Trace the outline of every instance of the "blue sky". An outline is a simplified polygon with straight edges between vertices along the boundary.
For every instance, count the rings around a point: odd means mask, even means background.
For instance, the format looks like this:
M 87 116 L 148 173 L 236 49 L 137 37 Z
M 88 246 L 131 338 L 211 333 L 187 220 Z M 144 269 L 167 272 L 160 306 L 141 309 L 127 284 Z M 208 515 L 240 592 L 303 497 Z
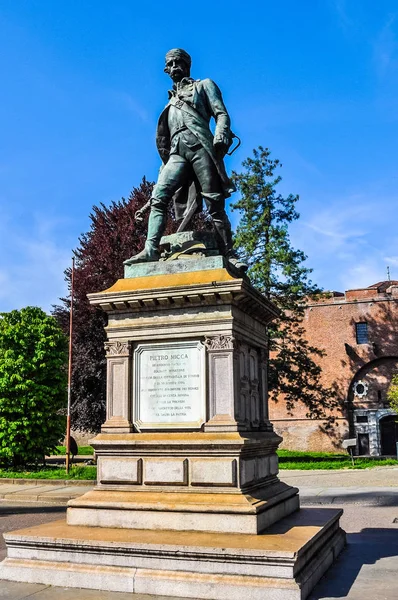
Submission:
M 235 130 L 244 143 L 228 162 L 228 169 L 236 169 L 255 146 L 266 145 L 283 164 L 281 192 L 300 194 L 300 219 L 291 229 L 292 242 L 306 252 L 315 282 L 327 289 L 345 290 L 386 279 L 386 268 L 389 264 L 392 278 L 398 279 L 398 171 L 397 167 L 398 123 L 398 5 L 396 0 L 278 0 L 211 2 L 211 10 L 199 3 L 120 0 L 0 0 L 0 69 L 2 85 L 0 99 L 0 312 L 32 304 L 49 309 L 65 291 L 62 271 L 71 263 L 71 249 L 77 246 L 79 235 L 88 229 L 91 206 L 127 195 L 143 176 L 155 180 L 159 165 L 154 139 L 157 118 L 168 97 L 169 79 L 163 72 L 164 53 L 172 47 L 184 47 L 193 57 L 192 75 L 196 78 L 212 77 L 221 87 Z

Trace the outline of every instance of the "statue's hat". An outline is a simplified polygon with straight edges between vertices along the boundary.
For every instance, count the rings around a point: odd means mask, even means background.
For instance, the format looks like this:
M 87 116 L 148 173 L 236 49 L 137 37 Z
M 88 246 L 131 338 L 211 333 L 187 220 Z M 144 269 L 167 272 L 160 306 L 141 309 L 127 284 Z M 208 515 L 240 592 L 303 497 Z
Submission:
M 175 48 L 168 51 L 165 58 L 166 62 L 171 59 L 174 58 L 179 58 L 183 60 L 189 66 L 187 67 L 191 67 L 191 56 L 184 50 L 179 48 Z

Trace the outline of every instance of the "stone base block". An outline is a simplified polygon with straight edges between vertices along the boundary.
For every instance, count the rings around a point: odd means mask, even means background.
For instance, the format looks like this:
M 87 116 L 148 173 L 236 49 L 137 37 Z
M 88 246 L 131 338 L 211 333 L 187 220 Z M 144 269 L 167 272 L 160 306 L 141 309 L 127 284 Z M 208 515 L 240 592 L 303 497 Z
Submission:
M 202 598 L 208 600 L 240 600 L 245 597 L 251 600 L 304 600 L 320 578 L 332 563 L 345 544 L 345 535 L 338 525 L 342 511 L 333 509 L 302 509 L 268 529 L 266 533 L 257 535 L 135 530 L 68 526 L 64 520 L 5 534 L 8 551 L 7 557 L 0 565 L 0 578 L 5 580 L 40 583 L 51 585 L 189 598 Z
M 278 473 L 278 458 L 276 451 L 281 439 L 272 430 L 269 423 L 270 430 L 252 433 L 246 432 L 178 432 L 119 434 L 100 434 L 91 442 L 96 451 L 98 466 L 98 484 L 101 489 L 111 489 L 116 486 L 137 491 L 143 491 L 157 487 L 170 491 L 214 492 L 239 490 L 250 493 L 252 489 L 274 483 Z
M 69 502 L 67 514 L 68 525 L 76 525 L 98 527 L 112 527 L 132 529 L 169 530 L 200 532 L 207 531 L 212 532 L 257 534 L 279 520 L 299 509 L 298 489 L 277 481 L 249 494 L 243 494 L 239 492 L 230 493 L 188 492 L 142 491 L 134 492 L 117 489 L 113 491 L 97 489 Z

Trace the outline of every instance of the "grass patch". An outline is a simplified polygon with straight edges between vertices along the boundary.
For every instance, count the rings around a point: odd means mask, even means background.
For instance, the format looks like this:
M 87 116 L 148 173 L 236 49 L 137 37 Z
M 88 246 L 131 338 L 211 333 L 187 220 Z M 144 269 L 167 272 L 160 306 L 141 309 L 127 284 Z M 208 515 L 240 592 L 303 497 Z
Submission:
M 398 466 L 398 460 L 392 459 L 373 458 L 365 457 L 354 457 L 355 466 L 353 468 L 350 456 L 342 453 L 316 452 L 307 452 L 284 450 L 278 450 L 279 462 L 279 466 L 280 470 L 286 469 L 299 470 L 318 470 L 323 469 L 327 470 L 342 469 L 363 469 L 381 466 L 389 466 L 391 465 Z
M 94 454 L 94 449 L 90 446 L 82 446 L 78 447 L 78 455 L 90 455 L 90 456 Z M 64 446 L 57 446 L 57 454 L 64 455 L 66 454 L 66 447 Z
M 331 458 L 333 459 L 337 458 L 338 459 L 345 458 L 349 457 L 347 453 L 319 452 L 291 450 L 279 449 L 277 452 L 280 458 L 288 457 L 296 459 L 301 458 L 309 458 L 307 459 L 316 458 L 320 458 L 327 459 Z
M 347 454 L 339 453 L 313 452 L 307 452 L 283 450 L 278 450 L 279 462 L 279 466 L 280 470 L 288 469 L 293 470 L 318 470 L 323 469 L 327 470 L 344 469 L 363 469 L 382 466 L 398 466 L 398 460 L 392 459 L 387 459 L 363 457 L 355 457 L 355 467 L 353 467 L 350 458 Z M 27 467 L 18 469 L 12 468 L 0 468 L 0 479 L 45 479 L 88 480 L 96 480 L 97 472 L 96 466 L 81 466 L 77 465 L 70 468 L 69 474 L 66 473 L 65 468 L 54 465 L 50 465 L 43 467 Z M 93 448 L 90 446 L 80 448 L 82 455 L 93 455 Z M 64 447 L 60 446 L 61 453 L 66 451 Z
M 46 480 L 50 479 L 85 480 L 95 480 L 97 475 L 97 468 L 94 466 L 72 466 L 68 475 L 64 468 L 53 466 L 32 468 L 27 467 L 19 469 L 11 468 L 0 468 L 0 478 L 7 479 L 14 479 L 18 478 L 23 479 L 41 479 Z

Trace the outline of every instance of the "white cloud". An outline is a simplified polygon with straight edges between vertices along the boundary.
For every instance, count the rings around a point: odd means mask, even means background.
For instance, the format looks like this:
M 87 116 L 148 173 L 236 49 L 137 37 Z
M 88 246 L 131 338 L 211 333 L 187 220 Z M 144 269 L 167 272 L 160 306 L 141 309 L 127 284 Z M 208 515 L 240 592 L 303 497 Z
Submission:
M 398 256 L 388 256 L 384 257 L 384 259 L 387 264 L 392 264 L 396 266 L 398 266 Z
M 337 17 L 337 21 L 340 28 L 346 37 L 351 39 L 358 34 L 360 35 L 364 33 L 364 12 L 366 16 L 366 9 L 364 9 L 362 0 L 329 0 L 332 10 Z
M 368 257 L 359 262 L 342 272 L 340 278 L 344 290 L 365 287 L 386 279 L 387 279 L 386 271 L 382 274 L 380 267 L 380 261 L 375 257 Z
M 51 305 L 58 303 L 58 298 L 66 293 L 63 271 L 68 267 L 71 260 L 71 251 L 63 246 L 57 236 L 58 223 L 40 215 L 33 216 L 30 227 L 22 232 L 22 228 L 16 217 L 12 217 L 8 213 L 7 224 L 3 222 L 0 228 L 0 311 L 7 311 L 30 305 L 40 306 L 47 311 L 51 311 Z
M 388 266 L 389 272 L 390 278 L 394 280 L 398 280 L 398 256 L 396 255 L 391 255 L 387 256 L 384 256 L 383 259 L 386 265 L 386 271 Z M 395 246 L 396 248 L 398 244 L 398 240 L 396 240 Z
M 308 256 L 308 266 L 314 268 L 313 279 L 322 287 L 341 291 L 357 287 L 366 287 L 378 281 L 387 279 L 387 265 L 398 265 L 398 257 L 391 255 L 391 250 L 396 248 L 396 242 L 387 224 L 394 222 L 397 203 L 396 198 L 380 198 L 367 196 L 363 194 L 355 194 L 342 199 L 324 198 L 323 205 L 311 203 L 311 214 L 304 215 L 292 230 L 292 240 L 295 246 L 301 248 Z
M 398 42 L 394 30 L 394 26 L 396 26 L 397 19 L 395 14 L 390 14 L 387 19 L 387 20 L 376 39 L 374 43 L 374 58 L 377 70 L 380 76 L 384 76 L 390 73 L 393 68 L 395 70 L 398 64 Z
M 340 25 L 344 30 L 351 29 L 355 23 L 348 13 L 348 9 L 346 0 L 333 0 L 332 4 L 338 16 Z
M 131 112 L 136 116 L 138 116 L 140 120 L 146 123 L 151 120 L 149 117 L 148 112 L 132 95 L 126 92 L 122 91 L 111 91 L 110 94 L 111 98 L 113 99 L 125 109 Z
M 372 206 L 364 206 L 354 195 L 341 202 L 331 202 L 327 204 L 327 207 L 313 213 L 308 220 L 304 221 L 304 225 L 324 238 L 323 242 L 335 250 L 341 250 L 353 239 L 357 240 L 366 234 L 367 230 L 367 223 L 372 211 Z

